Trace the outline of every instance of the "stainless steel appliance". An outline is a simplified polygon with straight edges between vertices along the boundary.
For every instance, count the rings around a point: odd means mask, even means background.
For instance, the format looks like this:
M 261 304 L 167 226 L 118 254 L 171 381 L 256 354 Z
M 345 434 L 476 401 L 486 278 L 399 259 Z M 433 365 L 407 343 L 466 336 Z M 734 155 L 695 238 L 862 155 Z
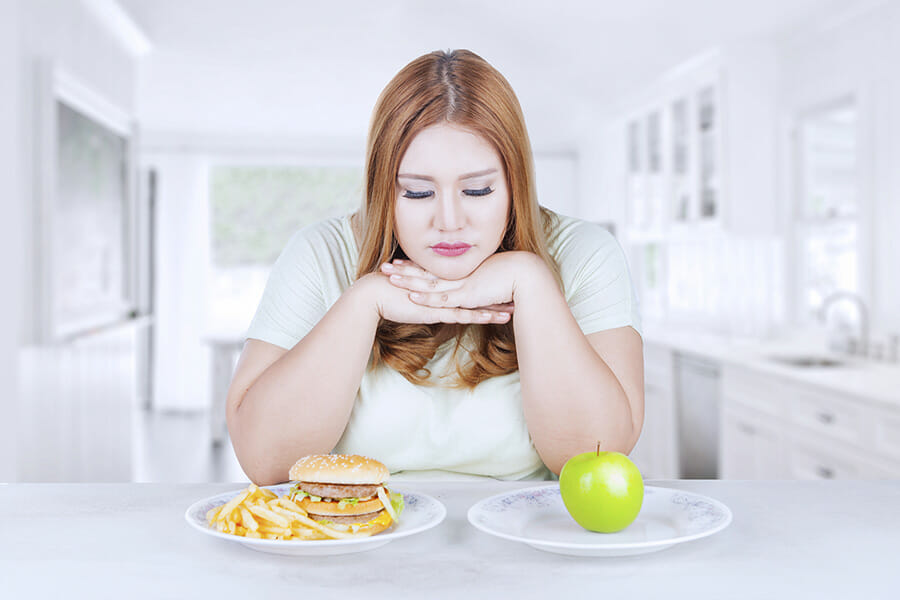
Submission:
M 718 456 L 720 413 L 720 365 L 713 361 L 692 355 L 676 353 L 674 359 L 678 427 L 679 477 L 689 479 L 716 479 L 719 473 Z

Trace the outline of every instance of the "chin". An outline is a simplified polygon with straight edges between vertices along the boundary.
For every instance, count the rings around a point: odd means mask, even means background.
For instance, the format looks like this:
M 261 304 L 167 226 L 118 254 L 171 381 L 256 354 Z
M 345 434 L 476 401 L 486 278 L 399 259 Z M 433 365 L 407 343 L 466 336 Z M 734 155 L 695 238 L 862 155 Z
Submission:
M 433 263 L 427 266 L 423 265 L 424 268 L 439 278 L 447 280 L 457 280 L 462 279 L 472 274 L 480 263 L 475 263 L 468 261 L 451 262 L 459 259 L 450 259 L 446 261 L 430 261 Z

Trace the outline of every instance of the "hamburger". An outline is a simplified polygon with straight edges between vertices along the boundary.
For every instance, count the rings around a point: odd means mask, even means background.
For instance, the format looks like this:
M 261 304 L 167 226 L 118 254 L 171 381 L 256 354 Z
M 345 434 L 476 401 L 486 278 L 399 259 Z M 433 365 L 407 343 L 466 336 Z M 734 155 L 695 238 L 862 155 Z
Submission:
M 305 510 L 310 518 L 334 529 L 362 537 L 374 535 L 392 526 L 403 507 L 402 495 L 397 493 L 392 494 L 384 485 L 391 475 L 385 465 L 374 459 L 357 455 L 328 454 L 307 456 L 300 459 L 290 468 L 289 477 L 293 484 L 287 496 Z

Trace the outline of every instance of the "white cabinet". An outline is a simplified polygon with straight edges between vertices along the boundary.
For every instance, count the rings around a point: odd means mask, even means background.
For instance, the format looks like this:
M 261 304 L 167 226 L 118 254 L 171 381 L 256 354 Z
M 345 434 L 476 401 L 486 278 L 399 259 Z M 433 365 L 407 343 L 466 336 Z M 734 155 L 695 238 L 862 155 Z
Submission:
M 728 364 L 723 371 L 723 419 L 720 452 L 723 478 L 746 479 L 768 478 L 827 479 L 891 478 L 900 476 L 900 454 L 896 436 L 900 429 L 900 409 L 890 409 L 872 404 L 861 398 L 848 397 L 763 372 Z
M 644 423 L 640 438 L 630 456 L 646 479 L 670 479 L 678 477 L 678 461 L 675 406 L 673 393 L 674 385 L 672 354 L 667 348 L 646 343 L 644 348 L 645 374 L 644 405 Z
M 700 231 L 723 228 L 734 232 L 750 234 L 772 234 L 776 226 L 776 153 L 777 143 L 776 50 L 773 43 L 761 42 L 735 45 L 703 55 L 675 69 L 642 96 L 643 100 L 628 111 L 624 122 L 626 162 L 627 228 L 629 241 L 637 243 L 694 237 Z
M 790 479 L 854 479 L 865 478 L 868 470 L 864 461 L 854 457 L 852 451 L 838 449 L 823 436 L 807 436 L 801 435 L 794 438 L 788 448 L 787 464 L 790 469 Z
M 789 477 L 784 465 L 784 455 L 781 429 L 764 415 L 747 410 L 731 408 L 723 412 L 723 416 L 720 452 L 720 479 L 779 479 Z

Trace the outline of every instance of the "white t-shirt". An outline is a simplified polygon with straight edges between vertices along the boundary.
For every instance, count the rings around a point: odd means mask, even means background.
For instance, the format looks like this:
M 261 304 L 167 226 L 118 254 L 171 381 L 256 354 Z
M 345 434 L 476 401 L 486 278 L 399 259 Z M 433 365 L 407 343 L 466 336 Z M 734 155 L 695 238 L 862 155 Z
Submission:
M 334 452 L 368 455 L 382 461 L 397 478 L 430 477 L 488 476 L 503 479 L 550 479 L 553 475 L 542 463 L 532 443 L 523 414 L 519 372 L 488 379 L 471 390 L 415 385 L 391 368 L 383 365 L 364 373 L 348 425 Z M 312 329 L 355 279 L 359 253 L 347 214 L 308 226 L 295 234 L 273 266 L 259 307 L 245 336 L 290 349 Z M 557 214 L 558 222 L 547 240 L 549 252 L 559 266 L 568 305 L 584 334 L 630 325 L 640 333 L 639 309 L 624 253 L 614 237 L 600 225 Z M 451 339 L 440 347 L 426 367 L 434 375 L 455 373 L 452 359 L 455 340 Z

